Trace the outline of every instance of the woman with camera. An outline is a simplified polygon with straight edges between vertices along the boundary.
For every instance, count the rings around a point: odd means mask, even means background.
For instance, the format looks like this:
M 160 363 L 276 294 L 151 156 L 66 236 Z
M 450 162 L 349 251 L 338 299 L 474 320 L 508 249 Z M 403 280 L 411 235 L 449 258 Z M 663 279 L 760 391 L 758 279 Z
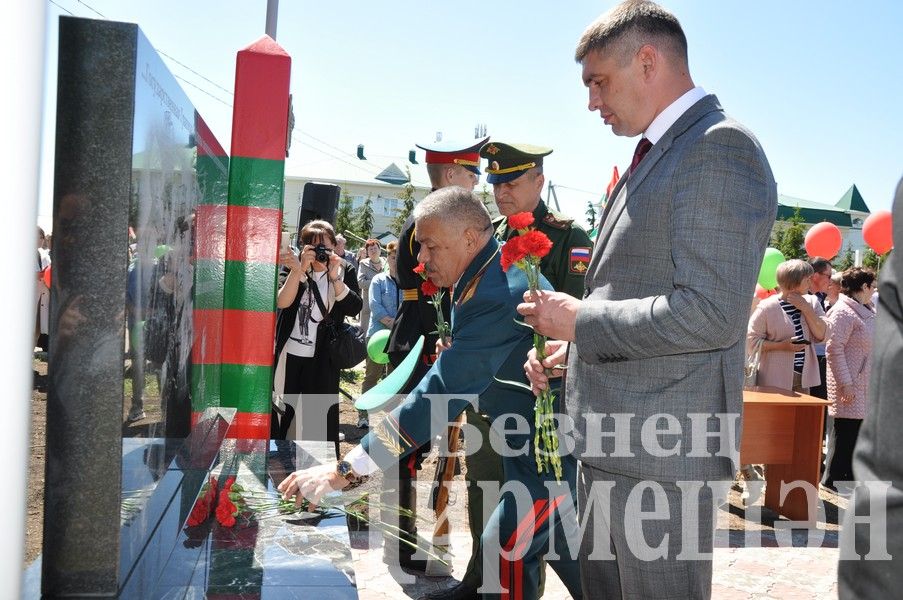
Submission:
M 362 302 L 354 266 L 335 254 L 336 236 L 332 226 L 327 221 L 315 220 L 305 224 L 300 233 L 301 252 L 282 251 L 279 263 L 290 270 L 277 296 L 277 317 L 274 386 L 277 398 L 272 415 L 271 434 L 272 439 L 286 439 L 297 409 L 301 414 L 300 422 L 296 423 L 290 438 L 297 439 L 334 441 L 338 453 L 338 412 L 339 369 L 331 364 L 327 346 L 328 336 L 327 327 L 330 321 L 337 323 L 361 311 Z

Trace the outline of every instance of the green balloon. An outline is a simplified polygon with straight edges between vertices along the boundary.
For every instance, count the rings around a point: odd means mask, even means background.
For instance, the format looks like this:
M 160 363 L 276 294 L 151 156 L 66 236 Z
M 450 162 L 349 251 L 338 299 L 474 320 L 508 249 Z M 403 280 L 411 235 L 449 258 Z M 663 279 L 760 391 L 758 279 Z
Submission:
M 354 406 L 359 410 L 376 410 L 394 399 L 404 399 L 398 393 L 408 381 L 420 361 L 425 337 L 421 335 L 416 343 L 399 365 L 386 377 L 358 398 Z
M 758 278 L 758 282 L 761 287 L 767 290 L 775 289 L 777 286 L 776 272 L 778 265 L 785 261 L 784 255 L 778 250 L 772 247 L 768 247 L 765 252 L 759 274 Z
M 388 364 L 389 358 L 385 350 L 390 334 L 389 329 L 382 329 L 373 334 L 369 340 L 367 346 L 368 357 L 374 362 L 378 364 Z

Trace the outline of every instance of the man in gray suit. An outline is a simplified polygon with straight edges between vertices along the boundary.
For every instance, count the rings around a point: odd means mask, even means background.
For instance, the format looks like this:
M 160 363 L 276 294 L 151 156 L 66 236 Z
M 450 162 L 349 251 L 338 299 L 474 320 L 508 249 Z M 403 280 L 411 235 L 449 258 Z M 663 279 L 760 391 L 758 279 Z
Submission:
M 777 208 L 776 184 L 763 150 L 751 133 L 724 113 L 716 98 L 695 86 L 689 74 L 686 38 L 676 18 L 653 2 L 623 2 L 587 28 L 575 51 L 589 95 L 589 110 L 598 111 L 617 136 L 643 135 L 629 172 L 617 185 L 602 218 L 582 300 L 554 291 L 527 297 L 518 309 L 538 331 L 561 342 L 549 342 L 550 357 L 540 366 L 532 352 L 525 367 L 535 391 L 549 382 L 543 370 L 562 364 L 570 341 L 565 387 L 566 421 L 573 425 L 580 467 L 578 490 L 581 526 L 586 528 L 580 553 L 584 594 L 614 598 L 709 598 L 711 593 L 713 529 L 711 519 L 735 472 L 739 444 L 744 354 L 743 341 L 750 299 Z
M 839 596 L 843 599 L 895 598 L 903 586 L 903 537 L 899 534 L 903 526 L 903 446 L 898 439 L 903 428 L 903 298 L 903 255 L 895 249 L 880 272 L 879 303 L 873 348 L 873 360 L 869 383 L 869 408 L 855 448 L 853 469 L 856 479 L 866 485 L 857 488 L 843 524 L 842 536 L 850 536 L 851 540 L 842 540 L 839 568 Z M 854 514 L 860 518 L 876 514 L 870 496 L 879 490 L 886 495 L 886 527 L 881 531 L 875 530 L 880 524 L 854 524 Z M 895 245 L 903 246 L 903 179 L 897 187 L 893 210 L 893 236 Z M 867 560 L 861 556 L 871 552 L 873 558 L 884 553 L 883 544 L 878 543 L 879 535 L 886 535 L 886 551 L 893 559 Z M 846 551 L 854 545 L 856 554 Z M 888 489 L 880 482 L 891 482 Z M 875 491 L 865 489 L 873 486 Z

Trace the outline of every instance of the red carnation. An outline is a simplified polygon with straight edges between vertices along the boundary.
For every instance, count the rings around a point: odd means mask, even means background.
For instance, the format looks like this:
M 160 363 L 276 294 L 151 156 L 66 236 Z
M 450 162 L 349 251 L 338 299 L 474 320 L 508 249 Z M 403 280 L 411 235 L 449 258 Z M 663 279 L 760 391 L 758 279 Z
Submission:
M 438 293 L 439 289 L 433 282 L 426 278 L 421 285 L 421 290 L 424 295 L 428 296 L 432 296 Z
M 413 268 L 413 272 L 417 274 L 422 276 L 424 273 L 426 268 L 424 263 L 420 263 L 415 267 Z
M 534 218 L 531 212 L 521 212 L 510 216 L 508 219 L 508 226 L 513 229 L 520 230 L 530 227 L 534 222 Z
M 209 515 L 209 506 L 200 498 L 195 504 L 186 522 L 187 526 L 195 526 L 199 525 L 205 521 Z
M 187 526 L 197 526 L 204 522 L 209 516 L 211 510 L 216 499 L 217 489 L 218 482 L 216 478 L 211 478 L 210 483 L 207 487 L 204 493 L 196 502 L 186 522 Z
M 521 250 L 527 255 L 539 258 L 545 257 L 549 252 L 553 245 L 548 236 L 541 232 L 536 230 L 531 230 L 518 237 L 521 240 L 520 245 Z
M 220 500 L 216 510 L 216 519 L 222 526 L 231 527 L 235 525 L 235 515 L 238 511 L 237 506 L 233 504 L 226 494 L 220 493 Z
M 515 236 L 507 241 L 502 247 L 501 252 L 501 263 L 502 269 L 506 272 L 511 266 L 525 258 L 527 254 L 523 247 L 523 236 Z
M 216 510 L 216 516 L 217 520 L 222 526 L 227 527 L 233 527 L 236 522 L 235 516 L 229 508 L 222 505 Z

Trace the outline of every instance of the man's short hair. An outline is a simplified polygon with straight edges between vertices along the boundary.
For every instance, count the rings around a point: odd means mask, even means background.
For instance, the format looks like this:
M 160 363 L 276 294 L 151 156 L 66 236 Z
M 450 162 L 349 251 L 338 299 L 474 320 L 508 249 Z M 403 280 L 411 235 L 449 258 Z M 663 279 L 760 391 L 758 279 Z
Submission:
M 347 243 L 347 241 L 345 237 L 340 233 L 339 233 L 335 235 L 335 243 L 339 244 L 340 243 Z
M 813 269 L 815 273 L 831 275 L 832 267 L 831 263 L 827 259 L 820 257 L 811 257 L 808 262 Z
M 647 0 L 627 0 L 601 16 L 584 31 L 578 43 L 575 53 L 575 60 L 580 64 L 590 52 L 612 52 L 620 65 L 626 64 L 644 44 L 651 44 L 685 65 L 688 64 L 687 39 L 678 20 L 674 15 L 655 3 Z
M 814 271 L 812 266 L 808 263 L 799 259 L 790 259 L 777 266 L 776 276 L 777 282 L 782 290 L 792 290 L 798 287 L 806 277 L 813 275 Z
M 428 195 L 415 206 L 413 214 L 416 222 L 426 219 L 436 219 L 442 222 L 460 222 L 465 228 L 471 227 L 481 232 L 485 230 L 491 229 L 491 218 L 484 204 L 475 194 L 458 186 L 450 186 L 433 192 Z
M 432 187 L 437 189 L 444 186 L 444 182 L 442 178 L 444 171 L 449 168 L 456 169 L 464 169 L 464 167 L 455 163 L 427 163 L 426 168 Z

